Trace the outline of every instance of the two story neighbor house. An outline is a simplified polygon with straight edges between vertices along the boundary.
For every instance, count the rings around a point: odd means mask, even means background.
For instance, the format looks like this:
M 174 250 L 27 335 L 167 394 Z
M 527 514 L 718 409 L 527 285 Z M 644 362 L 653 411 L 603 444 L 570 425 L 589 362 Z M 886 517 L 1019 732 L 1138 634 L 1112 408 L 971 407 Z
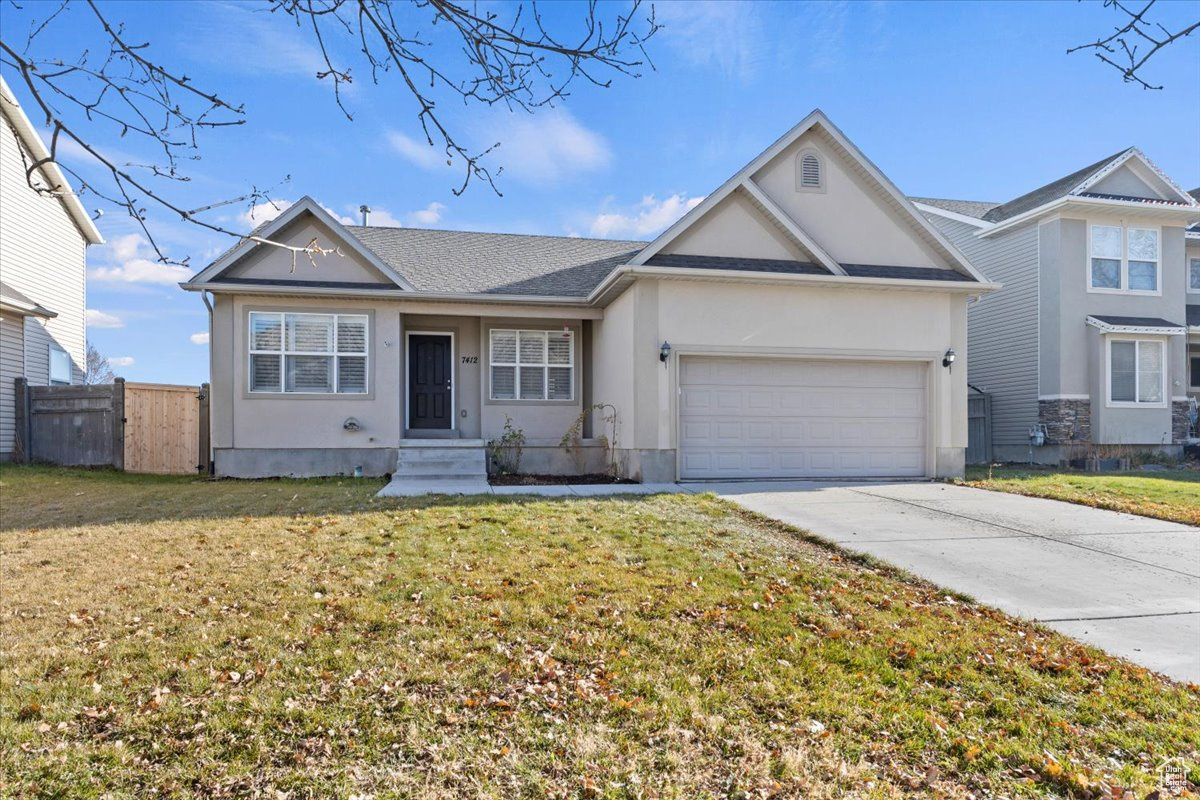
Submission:
M 82 383 L 84 374 L 86 343 L 85 297 L 86 293 L 85 250 L 88 245 L 102 242 L 101 236 L 57 165 L 49 161 L 33 172 L 32 183 L 46 192 L 32 188 L 26 174 L 29 165 L 48 157 L 48 150 L 7 85 L 0 79 L 0 252 L 0 461 L 10 458 L 15 440 L 14 379 L 23 377 L 35 385 Z
M 212 441 L 217 474 L 235 476 L 403 473 L 436 470 L 449 461 L 437 448 L 479 450 L 510 426 L 523 432 L 526 472 L 601 470 L 610 445 L 623 475 L 646 481 L 709 478 L 961 475 L 966 444 L 967 302 L 993 289 L 972 265 L 820 111 L 814 111 L 651 243 L 343 225 L 306 197 L 183 284 L 211 302 Z M 559 443 L 583 413 L 599 403 L 616 424 L 586 418 L 581 445 L 568 456 Z M 299 254 L 275 244 L 304 248 L 313 241 L 322 249 Z
M 1188 432 L 1188 392 L 1198 377 L 1189 374 L 1189 338 L 1195 340 L 1196 310 L 1187 299 L 1200 300 L 1188 260 L 1198 242 L 1187 231 L 1200 217 L 1200 202 L 1181 189 L 1137 149 L 1131 147 L 1003 204 L 914 197 L 916 205 L 989 278 L 1005 286 L 972 307 L 969 316 L 969 384 L 992 395 L 993 457 L 998 460 L 1035 460 L 1046 464 L 1081 455 L 1098 445 L 1179 452 Z

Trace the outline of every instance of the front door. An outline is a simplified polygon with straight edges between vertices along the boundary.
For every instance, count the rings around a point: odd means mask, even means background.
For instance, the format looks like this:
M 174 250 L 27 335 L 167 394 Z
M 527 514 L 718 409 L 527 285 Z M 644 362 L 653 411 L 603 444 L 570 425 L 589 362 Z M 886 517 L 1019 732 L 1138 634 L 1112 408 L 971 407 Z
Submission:
M 414 334 L 409 336 L 409 429 L 450 429 L 452 425 L 452 369 L 451 336 L 442 334 Z

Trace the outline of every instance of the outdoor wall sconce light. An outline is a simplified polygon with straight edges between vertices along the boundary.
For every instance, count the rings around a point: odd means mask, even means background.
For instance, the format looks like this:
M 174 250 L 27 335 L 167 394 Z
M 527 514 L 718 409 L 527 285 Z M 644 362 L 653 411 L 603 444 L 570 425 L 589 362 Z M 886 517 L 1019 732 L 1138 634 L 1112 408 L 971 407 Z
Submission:
M 671 345 L 665 339 L 660 347 L 659 358 L 662 363 L 666 364 L 669 358 L 671 350 Z
M 942 363 L 944 367 L 952 371 L 952 366 L 956 359 L 956 354 L 952 348 L 948 348 L 944 355 Z

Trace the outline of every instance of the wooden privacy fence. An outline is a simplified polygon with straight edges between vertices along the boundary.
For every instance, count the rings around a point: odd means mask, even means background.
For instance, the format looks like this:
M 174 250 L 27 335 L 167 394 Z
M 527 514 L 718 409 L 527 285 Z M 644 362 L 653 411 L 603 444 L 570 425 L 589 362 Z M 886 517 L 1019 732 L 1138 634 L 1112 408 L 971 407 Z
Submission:
M 90 386 L 31 386 L 23 379 L 16 379 L 16 438 L 13 460 L 26 463 L 37 462 L 71 466 L 112 466 L 126 471 L 165 474 L 209 473 L 208 385 L 194 386 L 128 383 L 118 377 L 113 384 Z
M 993 458 L 991 414 L 991 395 L 972 390 L 968 397 L 968 444 L 966 458 L 967 464 L 982 464 L 991 463 Z

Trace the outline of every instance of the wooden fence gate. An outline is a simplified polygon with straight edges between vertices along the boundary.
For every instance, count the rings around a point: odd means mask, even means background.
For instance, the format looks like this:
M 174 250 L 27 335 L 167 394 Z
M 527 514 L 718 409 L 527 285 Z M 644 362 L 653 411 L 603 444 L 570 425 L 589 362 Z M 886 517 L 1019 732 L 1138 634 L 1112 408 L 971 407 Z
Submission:
M 986 464 L 992 461 L 991 394 L 979 392 L 972 389 L 968 397 L 968 444 L 965 463 L 972 464 Z
M 110 385 L 84 386 L 30 386 L 23 378 L 16 381 L 16 436 L 13 461 L 51 463 L 66 466 L 111 466 L 131 472 L 170 474 L 209 473 L 208 387 L 129 383 L 119 378 Z

